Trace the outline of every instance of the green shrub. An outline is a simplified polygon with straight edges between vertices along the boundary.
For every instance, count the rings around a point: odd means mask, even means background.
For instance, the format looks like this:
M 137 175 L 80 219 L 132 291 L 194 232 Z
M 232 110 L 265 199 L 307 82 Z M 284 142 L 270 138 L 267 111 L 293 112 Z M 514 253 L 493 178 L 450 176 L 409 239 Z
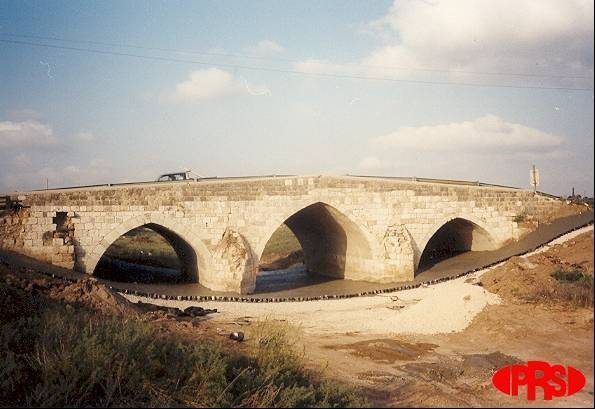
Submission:
M 567 271 L 561 270 L 552 273 L 552 276 L 560 283 L 554 291 L 557 299 L 568 302 L 572 305 L 580 307 L 592 308 L 594 304 L 594 282 L 593 275 L 575 269 Z
M 581 271 L 577 270 L 563 271 L 565 270 L 559 270 L 551 274 L 557 281 L 562 282 L 575 282 L 579 280 L 583 280 L 587 278 L 585 274 Z

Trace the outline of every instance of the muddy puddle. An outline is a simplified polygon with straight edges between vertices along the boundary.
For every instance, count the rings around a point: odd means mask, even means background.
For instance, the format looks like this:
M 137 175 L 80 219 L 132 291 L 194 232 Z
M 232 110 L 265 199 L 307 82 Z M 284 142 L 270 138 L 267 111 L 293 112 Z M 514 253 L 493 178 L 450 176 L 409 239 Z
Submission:
M 389 363 L 394 363 L 398 361 L 413 361 L 419 359 L 423 355 L 434 350 L 438 345 L 427 343 L 409 343 L 393 339 L 373 339 L 349 344 L 326 346 L 324 347 L 328 349 L 343 350 L 349 351 L 352 355 L 372 360 L 376 362 Z

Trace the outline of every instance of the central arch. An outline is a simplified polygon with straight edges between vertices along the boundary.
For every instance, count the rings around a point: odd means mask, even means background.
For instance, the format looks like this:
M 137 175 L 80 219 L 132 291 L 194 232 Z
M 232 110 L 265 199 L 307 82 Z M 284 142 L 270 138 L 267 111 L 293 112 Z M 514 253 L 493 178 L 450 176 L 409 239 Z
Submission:
M 344 214 L 332 206 L 318 201 L 299 210 L 287 218 L 283 222 L 296 237 L 303 251 L 303 258 L 306 269 L 309 273 L 322 275 L 335 278 L 350 279 L 357 279 L 366 268 L 366 266 L 373 257 L 370 243 L 360 228 Z M 262 255 L 262 250 L 259 255 L 259 260 Z

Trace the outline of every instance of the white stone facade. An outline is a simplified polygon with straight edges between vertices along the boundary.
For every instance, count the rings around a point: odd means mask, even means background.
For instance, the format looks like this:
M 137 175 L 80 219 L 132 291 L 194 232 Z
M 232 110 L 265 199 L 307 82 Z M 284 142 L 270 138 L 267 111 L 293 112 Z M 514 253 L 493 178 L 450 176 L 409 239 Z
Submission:
M 161 183 L 59 190 L 23 193 L 23 204 L 29 207 L 20 219 L 0 223 L 0 247 L 17 251 L 60 265 L 91 274 L 105 251 L 121 235 L 137 227 L 152 223 L 193 249 L 199 282 L 214 290 L 248 293 L 253 291 L 259 259 L 272 233 L 286 221 L 304 247 L 306 261 L 328 269 L 329 275 L 339 275 L 345 278 L 384 282 L 411 280 L 424 248 L 434 233 L 448 221 L 457 218 L 466 220 L 488 235 L 494 248 L 518 238 L 521 232 L 515 220 L 520 215 L 529 220 L 543 220 L 566 204 L 562 201 L 519 189 L 414 182 L 386 179 L 320 176 L 288 177 Z M 48 243 L 48 234 L 56 229 L 54 222 L 57 212 L 65 212 L 74 227 L 70 239 L 54 238 Z

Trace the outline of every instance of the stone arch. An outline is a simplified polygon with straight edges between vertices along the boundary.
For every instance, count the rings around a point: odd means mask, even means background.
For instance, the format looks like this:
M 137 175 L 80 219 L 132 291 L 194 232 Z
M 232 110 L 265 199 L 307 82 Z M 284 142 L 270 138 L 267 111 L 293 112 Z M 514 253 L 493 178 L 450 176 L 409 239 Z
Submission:
M 423 258 L 435 243 L 444 243 L 446 240 L 453 251 L 473 251 L 494 250 L 496 242 L 484 222 L 472 216 L 466 215 L 462 216 L 451 216 L 443 219 L 433 225 L 420 244 L 415 263 L 416 271 L 418 271 Z
M 290 228 L 300 243 L 303 250 L 306 267 L 309 271 L 333 277 L 351 279 L 360 279 L 360 275 L 370 268 L 378 253 L 378 245 L 362 225 L 357 223 L 335 207 L 320 201 L 296 206 L 289 212 L 285 212 L 282 216 L 278 216 L 268 224 L 260 244 L 255 252 L 255 259 L 259 260 L 269 239 L 277 228 L 284 223 Z M 251 275 L 251 281 L 255 282 L 256 272 Z
M 171 244 L 184 266 L 184 273 L 193 281 L 201 282 L 203 273 L 207 275 L 211 269 L 211 254 L 196 233 L 174 218 L 158 214 L 149 213 L 126 220 L 114 228 L 102 237 L 92 248 L 85 260 L 85 270 L 89 275 L 93 273 L 102 256 L 107 250 L 118 238 L 131 230 L 143 226 L 148 227 L 160 234 Z
M 383 253 L 381 247 L 376 238 L 367 230 L 365 222 L 359 217 L 346 209 L 342 208 L 339 204 L 335 204 L 324 200 L 310 200 L 306 202 L 302 201 L 289 207 L 282 213 L 272 214 L 265 227 L 265 231 L 262 233 L 261 238 L 257 245 L 253 247 L 254 251 L 253 257 L 256 263 L 259 261 L 267 243 L 277 228 L 293 215 L 310 206 L 319 203 L 333 208 L 347 218 L 351 222 L 358 227 L 361 233 L 366 238 L 374 256 L 379 256 Z

